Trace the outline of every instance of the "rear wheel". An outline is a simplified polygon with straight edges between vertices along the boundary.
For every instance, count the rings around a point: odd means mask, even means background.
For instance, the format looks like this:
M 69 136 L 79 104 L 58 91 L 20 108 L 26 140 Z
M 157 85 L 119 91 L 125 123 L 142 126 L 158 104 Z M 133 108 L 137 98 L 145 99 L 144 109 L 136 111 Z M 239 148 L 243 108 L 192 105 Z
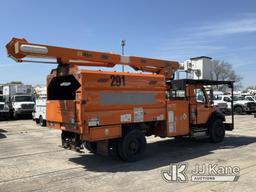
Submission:
M 239 106 L 238 106 L 234 108 L 234 112 L 235 114 L 239 114 L 239 115 L 243 114 L 243 108 Z
M 14 119 L 18 119 L 18 115 L 16 111 L 13 111 L 13 117 Z
M 39 118 L 39 122 L 42 127 L 45 127 L 46 125 L 46 119 L 45 121 L 41 115 Z
M 209 128 L 209 134 L 210 138 L 213 143 L 217 143 L 223 141 L 223 140 L 225 136 L 225 128 L 222 121 L 223 120 L 217 119 L 215 120 L 211 123 L 211 124 Z
M 35 119 L 36 124 L 39 124 L 40 122 L 38 118 Z
M 142 131 L 138 130 L 133 130 L 129 132 L 119 141 L 118 146 L 118 152 L 121 159 L 125 161 L 132 162 L 136 161 L 142 158 L 145 152 L 146 148 L 146 140 L 145 136 Z

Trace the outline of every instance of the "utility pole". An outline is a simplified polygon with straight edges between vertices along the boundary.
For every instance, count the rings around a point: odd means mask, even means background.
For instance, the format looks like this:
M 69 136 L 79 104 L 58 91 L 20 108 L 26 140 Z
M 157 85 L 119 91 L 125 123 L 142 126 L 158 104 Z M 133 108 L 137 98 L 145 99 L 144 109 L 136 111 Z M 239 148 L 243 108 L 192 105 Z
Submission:
M 121 43 L 122 55 L 124 55 L 124 49 L 126 42 L 125 40 L 122 40 Z M 124 72 L 124 63 L 122 66 L 122 72 Z

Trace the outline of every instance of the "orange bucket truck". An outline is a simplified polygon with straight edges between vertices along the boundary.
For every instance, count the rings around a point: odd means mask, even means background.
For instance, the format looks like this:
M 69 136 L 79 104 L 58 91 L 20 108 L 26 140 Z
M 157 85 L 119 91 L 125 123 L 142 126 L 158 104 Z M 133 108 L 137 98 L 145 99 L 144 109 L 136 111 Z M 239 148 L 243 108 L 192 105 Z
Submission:
M 142 157 L 146 149 L 146 136 L 156 135 L 163 138 L 168 137 L 175 137 L 207 135 L 213 143 L 221 142 L 225 135 L 225 130 L 233 130 L 233 114 L 231 123 L 225 122 L 225 116 L 214 108 L 212 100 L 212 94 L 207 94 L 206 85 L 214 85 L 225 84 L 229 86 L 233 92 L 233 82 L 227 81 L 192 80 L 188 79 L 174 80 L 174 74 L 179 68 L 179 62 L 131 56 L 122 56 L 117 54 L 52 46 L 48 45 L 31 43 L 24 39 L 13 38 L 6 46 L 8 55 L 18 62 L 53 63 L 44 59 L 53 59 L 58 66 L 47 76 L 46 127 L 62 130 L 61 138 L 63 147 L 78 149 L 83 146 L 93 153 L 109 155 L 118 155 L 123 161 L 137 161 Z M 135 70 L 148 73 L 114 72 L 95 70 L 79 70 L 78 66 L 113 67 L 118 64 L 128 65 Z M 27 60 L 25 58 L 36 58 L 43 59 L 43 61 Z

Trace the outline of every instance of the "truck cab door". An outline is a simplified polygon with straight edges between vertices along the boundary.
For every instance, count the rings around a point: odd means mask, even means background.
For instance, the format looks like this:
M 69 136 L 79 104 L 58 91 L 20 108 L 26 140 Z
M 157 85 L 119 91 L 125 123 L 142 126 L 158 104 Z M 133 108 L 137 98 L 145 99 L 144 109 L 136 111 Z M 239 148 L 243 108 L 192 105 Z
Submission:
M 211 109 L 211 108 L 208 103 L 209 103 L 208 100 L 207 95 L 204 89 L 205 88 L 195 88 L 194 90 L 194 94 L 196 101 L 196 124 L 203 124 L 207 122 L 208 120 Z

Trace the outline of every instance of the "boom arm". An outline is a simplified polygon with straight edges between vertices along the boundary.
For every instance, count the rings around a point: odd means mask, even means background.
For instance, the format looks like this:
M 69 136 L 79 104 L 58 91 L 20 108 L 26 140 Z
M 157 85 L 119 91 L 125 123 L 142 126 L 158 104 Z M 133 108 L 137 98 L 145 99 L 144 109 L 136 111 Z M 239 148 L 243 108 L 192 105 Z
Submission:
M 127 65 L 131 67 L 135 70 L 140 70 L 146 72 L 150 72 L 165 75 L 166 79 L 172 79 L 174 72 L 178 70 L 179 66 L 179 63 L 175 61 L 171 61 L 155 59 L 139 57 L 131 56 L 122 56 L 117 54 L 91 51 L 52 46 L 40 44 L 36 44 L 30 43 L 25 39 L 13 38 L 6 46 L 8 55 L 18 62 L 22 62 L 22 59 L 27 57 L 40 58 L 47 58 L 56 59 L 58 64 L 65 65 L 91 66 L 102 67 L 113 67 L 117 64 L 122 64 Z

